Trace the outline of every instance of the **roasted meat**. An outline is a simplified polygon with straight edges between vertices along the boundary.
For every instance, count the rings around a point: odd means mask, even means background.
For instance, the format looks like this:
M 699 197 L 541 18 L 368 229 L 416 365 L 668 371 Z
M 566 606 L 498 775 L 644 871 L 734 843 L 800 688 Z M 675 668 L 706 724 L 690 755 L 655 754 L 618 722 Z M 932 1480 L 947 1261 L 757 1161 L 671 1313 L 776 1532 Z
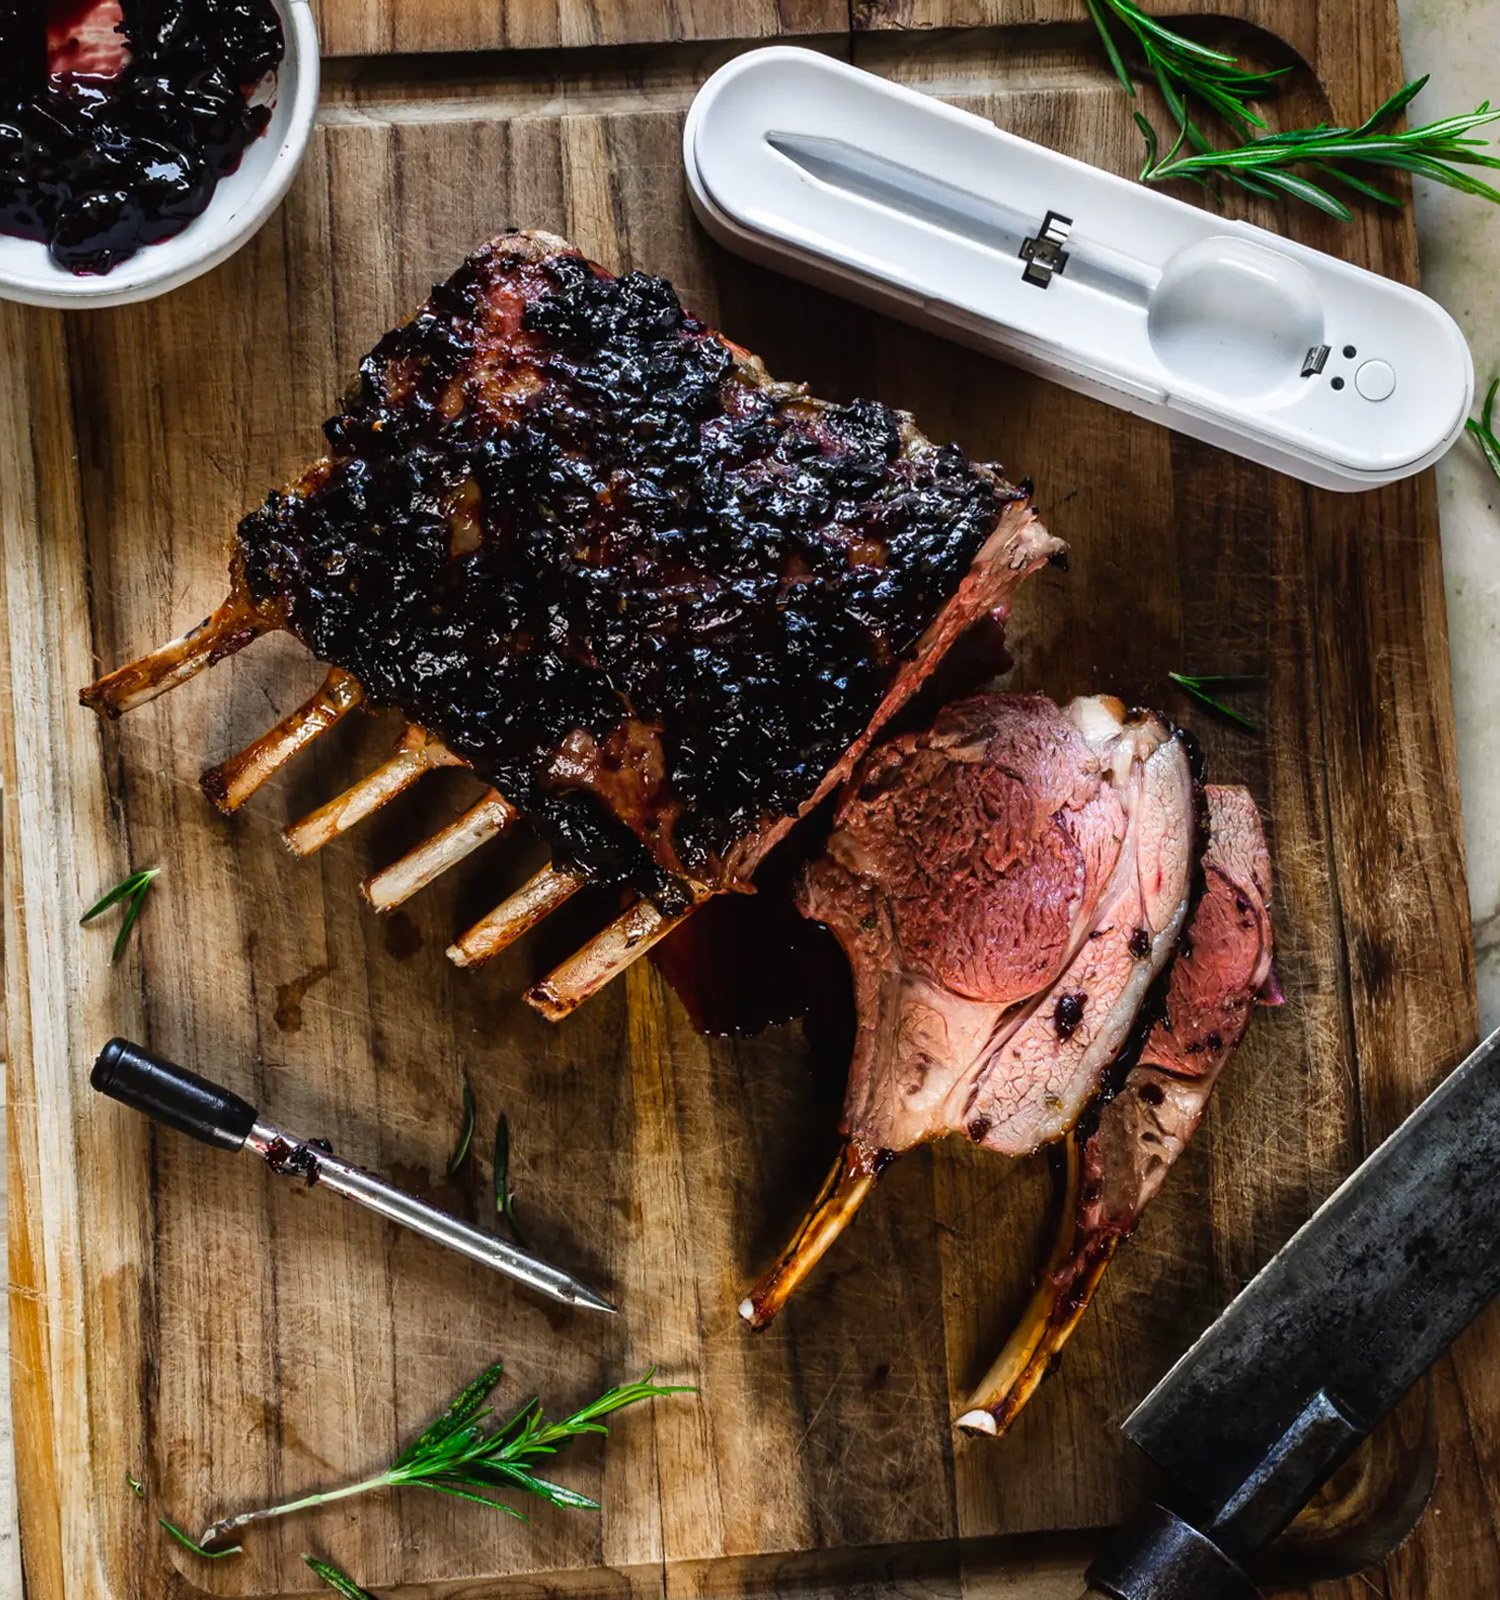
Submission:
M 234 810 L 283 762 L 358 704 L 399 708 L 410 727 L 387 765 L 286 832 L 297 854 L 315 849 L 437 765 L 470 767 L 490 788 L 468 813 L 366 886 L 376 908 L 387 910 L 521 814 L 551 843 L 554 863 L 459 941 L 451 952 L 463 965 L 493 955 L 585 882 L 623 885 L 639 897 L 611 927 L 532 993 L 547 1014 L 561 1016 L 708 895 L 745 886 L 766 849 L 849 773 L 874 736 L 975 620 L 1006 611 L 1019 581 L 1061 548 L 1037 523 L 1025 491 L 921 435 L 907 416 L 869 400 L 833 406 L 770 378 L 759 361 L 683 311 L 669 283 L 637 273 L 614 277 L 548 234 L 508 234 L 484 246 L 366 358 L 342 411 L 324 426 L 330 452 L 239 524 L 228 600 L 198 629 L 84 690 L 84 702 L 115 716 L 273 629 L 291 630 L 332 671 L 309 703 L 203 780 L 215 804 Z
M 1254 805 L 1242 790 L 1200 789 L 1185 741 L 1159 717 L 1102 697 L 1078 700 L 1063 712 L 1042 697 L 985 693 L 946 707 L 927 732 L 898 737 L 865 758 L 841 799 L 826 851 L 804 874 L 799 905 L 834 931 L 852 964 L 857 1023 L 840 1154 L 822 1191 L 785 1252 L 740 1307 L 753 1326 L 764 1328 L 841 1231 L 888 1163 L 906 1149 L 952 1133 L 1011 1157 L 1049 1146 L 1064 1152 L 1068 1182 L 1062 1230 L 1036 1299 L 962 1420 L 972 1431 L 1001 1432 L 1062 1348 L 1108 1260 L 1192 1132 L 1219 1069 L 1239 1039 L 1270 974 L 1269 867 Z
M 839 937 L 853 972 L 857 1028 L 843 1123 L 844 1145 L 818 1202 L 783 1256 L 741 1307 L 757 1328 L 769 1322 L 840 1230 L 890 1159 L 922 1143 L 955 1133 L 1006 1156 L 1025 1154 L 1064 1135 L 1099 1091 L 1151 984 L 1171 958 L 1187 911 L 1198 825 L 1198 794 L 1185 744 L 1153 713 L 1127 715 L 1118 700 L 1083 698 L 1063 712 L 1043 697 L 984 694 L 947 706 L 927 732 L 895 739 L 865 761 L 841 802 L 826 852 L 805 875 L 798 903 Z
M 1211 786 L 1205 790 L 1209 838 L 1204 861 L 1204 886 L 1175 959 L 1160 1014 L 1151 1019 L 1138 1055 L 1116 1064 L 1113 1093 L 1079 1122 L 1063 1149 L 1058 1234 L 1035 1291 L 1012 1337 L 959 1418 L 960 1428 L 983 1434 L 1002 1433 L 1052 1367 L 1087 1306 L 1120 1241 L 1127 1237 L 1198 1126 L 1220 1072 L 1243 1037 L 1255 1006 L 1281 1003 L 1272 965 L 1270 862 L 1255 802 L 1245 789 Z

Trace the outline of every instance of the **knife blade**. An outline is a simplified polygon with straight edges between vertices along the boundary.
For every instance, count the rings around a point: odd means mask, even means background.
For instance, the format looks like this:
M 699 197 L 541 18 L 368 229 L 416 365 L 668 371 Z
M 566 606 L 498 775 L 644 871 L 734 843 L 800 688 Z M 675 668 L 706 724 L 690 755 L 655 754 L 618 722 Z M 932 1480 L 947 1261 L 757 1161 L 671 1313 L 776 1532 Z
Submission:
M 1243 1600 L 1256 1594 L 1243 1565 L 1282 1531 L 1315 1491 L 1500 1289 L 1500 1033 L 1485 1040 L 1314 1213 L 1125 1420 L 1122 1431 L 1166 1472 L 1171 1490 L 1127 1527 L 1087 1574 L 1096 1592 L 1123 1600 Z

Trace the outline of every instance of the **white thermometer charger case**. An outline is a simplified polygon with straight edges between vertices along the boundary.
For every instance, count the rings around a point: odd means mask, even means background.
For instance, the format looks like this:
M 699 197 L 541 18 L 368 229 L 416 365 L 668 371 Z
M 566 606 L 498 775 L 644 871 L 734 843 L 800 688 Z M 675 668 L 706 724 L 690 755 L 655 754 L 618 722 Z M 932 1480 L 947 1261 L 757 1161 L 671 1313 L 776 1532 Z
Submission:
M 712 74 L 693 101 L 683 136 L 691 203 L 708 232 L 737 253 L 980 348 L 1086 394 L 1322 487 L 1353 491 L 1397 481 L 1434 463 L 1460 435 L 1473 398 L 1474 372 L 1468 348 L 1453 318 L 1421 293 L 1249 224 L 1229 220 L 1002 131 L 980 117 L 809 50 L 775 46 L 746 53 Z

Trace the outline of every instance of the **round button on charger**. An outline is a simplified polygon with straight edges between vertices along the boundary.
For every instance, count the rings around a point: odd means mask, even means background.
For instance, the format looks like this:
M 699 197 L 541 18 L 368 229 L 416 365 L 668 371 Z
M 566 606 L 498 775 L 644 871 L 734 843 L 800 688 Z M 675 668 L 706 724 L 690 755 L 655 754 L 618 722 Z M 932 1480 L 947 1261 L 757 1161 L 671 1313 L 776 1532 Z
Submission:
M 1391 365 L 1386 361 L 1376 359 L 1363 362 L 1355 372 L 1354 380 L 1356 389 L 1363 398 L 1373 402 L 1383 401 L 1393 393 L 1396 386 L 1396 375 Z

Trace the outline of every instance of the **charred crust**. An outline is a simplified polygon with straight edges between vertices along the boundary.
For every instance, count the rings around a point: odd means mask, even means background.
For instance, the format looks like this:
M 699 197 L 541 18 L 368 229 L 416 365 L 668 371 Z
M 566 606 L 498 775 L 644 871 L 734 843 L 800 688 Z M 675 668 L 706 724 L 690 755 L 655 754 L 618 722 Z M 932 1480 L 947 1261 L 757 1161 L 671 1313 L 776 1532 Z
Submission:
M 229 812 L 227 780 L 222 768 L 216 767 L 202 774 L 199 781 L 201 791 L 213 806 L 221 812 Z
M 481 248 L 366 356 L 342 410 L 324 426 L 333 456 L 242 521 L 237 546 L 250 601 L 276 610 L 316 657 L 354 675 L 373 706 L 393 706 L 441 739 L 529 817 L 559 860 L 603 883 L 629 883 L 669 912 L 686 903 L 688 881 L 720 882 L 734 846 L 802 806 L 859 733 L 1011 503 L 1030 495 L 922 437 L 904 415 L 871 400 L 832 406 L 770 380 L 761 364 L 685 312 L 667 281 L 636 272 L 613 278 L 550 234 L 514 234 Z M 628 774 L 639 810 L 619 801 L 619 771 L 557 777 L 563 740 L 580 731 L 593 748 L 632 728 L 660 759 Z M 459 497 L 468 509 L 464 548 L 454 543 L 449 510 Z

